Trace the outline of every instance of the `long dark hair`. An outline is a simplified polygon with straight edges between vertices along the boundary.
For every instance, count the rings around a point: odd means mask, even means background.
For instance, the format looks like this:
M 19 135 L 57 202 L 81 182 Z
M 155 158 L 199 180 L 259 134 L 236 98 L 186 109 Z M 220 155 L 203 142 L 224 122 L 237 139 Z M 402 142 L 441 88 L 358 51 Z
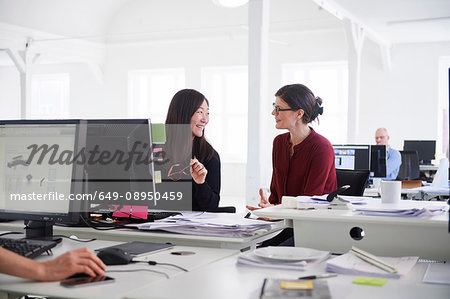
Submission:
M 168 124 L 191 124 L 191 118 L 205 100 L 209 107 L 209 103 L 205 96 L 199 92 L 193 89 L 184 89 L 177 92 L 173 97 L 169 107 L 165 123 Z M 204 163 L 210 160 L 214 155 L 214 149 L 205 138 L 204 130 L 201 137 L 194 136 L 192 147 L 189 151 L 192 150 L 192 157 L 196 157 L 200 162 Z M 189 139 L 192 135 L 192 131 L 190 129 Z
M 307 124 L 315 120 L 320 115 L 323 113 L 322 102 L 322 98 L 314 96 L 313 92 L 306 86 L 302 84 L 292 84 L 281 87 L 274 95 L 279 97 L 288 104 L 290 108 L 296 109 L 300 109 L 304 110 L 304 114 L 302 118 L 303 123 Z

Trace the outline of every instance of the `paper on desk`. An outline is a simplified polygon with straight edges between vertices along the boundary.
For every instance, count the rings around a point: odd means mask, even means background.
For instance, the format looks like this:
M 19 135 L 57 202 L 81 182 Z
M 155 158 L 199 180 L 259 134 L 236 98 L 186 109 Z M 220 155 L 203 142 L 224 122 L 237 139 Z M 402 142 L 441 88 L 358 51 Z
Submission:
M 428 266 L 423 278 L 423 282 L 425 283 L 440 284 L 449 284 L 450 286 L 450 264 L 446 263 L 430 263 Z
M 204 213 L 200 215 L 186 216 L 178 215 L 155 221 L 137 225 L 138 228 L 142 230 L 162 230 L 177 233 L 196 235 L 218 236 L 225 237 L 243 237 L 256 235 L 270 230 L 275 224 L 269 222 L 258 220 L 245 218 L 240 215 L 236 214 L 210 213 Z
M 433 216 L 441 214 L 447 211 L 448 207 L 446 204 L 438 205 L 440 204 L 428 204 L 425 202 L 421 202 L 405 201 L 398 204 L 382 204 L 372 205 L 368 207 L 359 207 L 353 211 L 362 215 L 379 216 L 409 217 Z
M 300 196 L 294 197 L 297 201 L 297 208 L 302 209 L 319 209 L 326 208 L 331 203 L 327 201 L 327 193 L 326 195 L 314 196 Z M 345 200 L 354 205 L 364 205 L 373 200 L 373 198 L 369 197 L 348 196 L 340 195 L 338 196 Z M 294 198 L 290 196 L 283 196 L 283 198 Z
M 395 266 L 397 270 L 397 273 L 390 273 L 379 268 L 359 258 L 351 252 L 349 252 L 331 259 L 326 262 L 326 271 L 344 274 L 386 278 L 399 278 L 405 275 L 414 267 L 418 260 L 418 257 L 400 257 L 396 258 L 390 257 L 380 257 L 381 260 Z
M 241 253 L 238 257 L 237 261 L 237 265 L 242 266 L 249 266 L 261 268 L 280 269 L 285 270 L 289 270 L 304 271 L 309 269 L 322 262 L 331 256 L 330 252 L 324 251 L 322 255 L 318 258 L 313 260 L 306 260 L 291 262 L 279 261 L 267 259 L 260 257 L 256 255 L 252 252 Z

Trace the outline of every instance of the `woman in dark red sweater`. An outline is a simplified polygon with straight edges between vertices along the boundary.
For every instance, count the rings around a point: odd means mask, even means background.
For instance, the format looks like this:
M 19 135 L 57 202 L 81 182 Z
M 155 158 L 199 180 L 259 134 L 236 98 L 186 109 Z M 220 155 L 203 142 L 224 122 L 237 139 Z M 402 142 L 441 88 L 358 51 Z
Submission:
M 329 141 L 324 137 L 315 132 L 309 125 L 318 115 L 323 113 L 322 99 L 315 96 L 309 88 L 301 84 L 285 85 L 277 91 L 272 115 L 274 115 L 277 129 L 286 129 L 290 132 L 279 135 L 274 139 L 272 156 L 273 168 L 270 196 L 268 200 L 260 188 L 261 201 L 258 206 L 262 208 L 280 204 L 283 196 L 297 196 L 304 195 L 308 196 L 328 194 L 337 188 L 334 151 Z M 258 208 L 246 206 L 250 211 Z

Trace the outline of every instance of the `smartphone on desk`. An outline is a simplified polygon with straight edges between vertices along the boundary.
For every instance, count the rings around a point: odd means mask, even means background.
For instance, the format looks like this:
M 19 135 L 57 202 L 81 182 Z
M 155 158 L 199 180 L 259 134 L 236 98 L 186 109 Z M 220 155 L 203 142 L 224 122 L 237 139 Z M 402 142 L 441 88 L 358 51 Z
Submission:
M 76 287 L 92 285 L 96 285 L 115 282 L 114 278 L 102 275 L 100 275 L 93 277 L 89 276 L 84 276 L 72 278 L 69 278 L 61 281 L 60 284 L 65 287 L 72 288 Z

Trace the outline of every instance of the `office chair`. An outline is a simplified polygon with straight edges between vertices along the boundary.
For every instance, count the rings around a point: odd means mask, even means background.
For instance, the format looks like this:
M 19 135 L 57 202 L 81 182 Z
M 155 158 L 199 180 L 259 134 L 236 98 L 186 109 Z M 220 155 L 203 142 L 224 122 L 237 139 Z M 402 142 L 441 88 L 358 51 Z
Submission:
M 223 207 L 219 207 L 215 210 L 211 212 L 227 213 L 236 213 L 236 208 L 233 206 L 224 206 Z
M 399 180 L 413 180 L 420 179 L 420 175 L 419 156 L 416 150 L 412 151 L 400 151 L 401 155 L 402 164 L 401 164 L 398 175 L 396 179 Z
M 336 173 L 337 181 L 338 188 L 346 185 L 350 185 L 350 188 L 341 193 L 343 195 L 358 196 L 362 196 L 370 175 L 370 170 L 356 170 L 336 169 Z

